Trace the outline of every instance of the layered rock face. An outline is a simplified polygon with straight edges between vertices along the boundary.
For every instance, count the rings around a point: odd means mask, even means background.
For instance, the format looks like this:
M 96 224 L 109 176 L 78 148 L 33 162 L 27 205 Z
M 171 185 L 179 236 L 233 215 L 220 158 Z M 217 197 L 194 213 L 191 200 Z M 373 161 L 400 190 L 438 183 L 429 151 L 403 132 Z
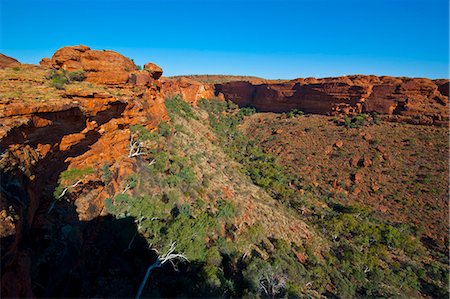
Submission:
M 196 106 L 198 100 L 205 99 L 209 99 L 216 98 L 220 100 L 224 100 L 223 94 L 217 93 L 213 84 L 208 84 L 204 83 L 188 78 L 181 77 L 179 78 L 161 78 L 162 87 L 162 91 L 165 97 L 173 96 L 177 94 L 181 95 L 184 100 Z
M 34 291 L 30 281 L 32 253 L 45 247 L 43 236 L 61 233 L 54 228 L 63 214 L 78 236 L 75 240 L 82 243 L 81 235 L 85 233 L 80 224 L 102 215 L 104 199 L 121 192 L 125 180 L 135 167 L 135 160 L 129 158 L 130 126 L 138 124 L 152 130 L 162 120 L 167 118 L 163 97 L 160 91 L 161 85 L 149 71 L 135 71 L 134 65 L 128 58 L 111 51 L 95 51 L 83 46 L 62 48 L 52 58 L 53 67 L 65 69 L 69 72 L 83 70 L 87 74 L 86 82 L 66 84 L 64 90 L 58 90 L 52 87 L 46 77 L 48 70 L 45 61 L 43 67 L 22 65 L 19 71 L 9 68 L 0 71 L 0 144 L 1 194 L 0 207 L 2 247 L 2 294 L 6 297 L 33 297 Z M 66 169 L 93 169 L 91 173 L 83 177 L 64 202 L 60 202 L 53 208 L 54 199 L 53 195 L 60 173 Z M 113 176 L 107 183 L 102 181 L 102 169 L 106 164 Z M 68 252 L 60 255 L 67 259 L 73 259 L 73 253 Z M 91 230 L 95 230 L 95 223 L 92 224 Z M 48 282 L 50 291 L 52 282 Z
M 260 111 L 275 112 L 286 112 L 294 109 L 298 109 L 308 113 L 314 113 L 330 115 L 341 113 L 346 114 L 352 113 L 375 112 L 388 115 L 397 115 L 407 117 L 422 117 L 424 123 L 437 123 L 448 120 L 448 80 L 433 80 L 417 78 L 403 78 L 368 76 L 348 76 L 344 77 L 316 79 L 315 78 L 299 79 L 277 83 L 267 83 L 257 84 L 245 81 L 224 83 L 215 85 L 216 93 L 222 93 L 226 99 L 234 102 L 241 106 L 252 106 Z
M 86 72 L 87 76 L 87 81 L 99 84 L 124 84 L 128 82 L 129 74 L 136 69 L 136 65 L 131 60 L 116 52 L 107 50 L 92 50 L 86 46 L 81 45 L 77 46 L 65 47 L 60 49 L 55 52 L 51 60 L 52 66 L 57 69 L 63 69 L 70 72 L 73 71 L 82 70 Z

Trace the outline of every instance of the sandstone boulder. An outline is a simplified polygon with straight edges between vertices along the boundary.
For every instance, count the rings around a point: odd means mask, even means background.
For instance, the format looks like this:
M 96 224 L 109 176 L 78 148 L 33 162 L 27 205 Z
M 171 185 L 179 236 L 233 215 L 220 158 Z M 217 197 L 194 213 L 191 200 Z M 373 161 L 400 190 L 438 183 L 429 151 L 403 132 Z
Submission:
M 90 50 L 90 48 L 86 46 L 80 45 L 78 46 L 70 46 L 64 47 L 56 51 L 52 57 L 52 64 L 54 68 L 59 69 L 64 69 L 68 71 L 73 71 L 83 69 L 81 63 L 81 55 L 85 52 Z
M 52 66 L 57 69 L 62 69 L 70 71 L 82 70 L 86 72 L 86 81 L 98 84 L 103 84 L 114 85 L 127 83 L 131 72 L 136 71 L 136 66 L 133 61 L 118 53 L 113 51 L 107 50 L 102 51 L 98 50 L 92 50 L 86 46 L 81 45 L 79 46 L 64 47 L 55 52 L 52 58 Z
M 160 78 L 162 76 L 163 72 L 162 68 L 155 64 L 149 62 L 144 65 L 144 70 L 145 70 L 150 73 L 152 77 L 156 80 Z
M 40 62 L 39 63 L 42 68 L 52 68 L 52 62 L 50 58 L 42 58 Z
M 116 52 L 107 50 L 107 51 L 90 50 L 83 53 L 80 61 L 83 69 L 87 74 L 87 81 L 99 84 L 122 84 L 127 83 L 130 72 L 136 70 L 136 65 L 131 60 Z
M 135 85 L 140 86 L 145 86 L 154 80 L 153 79 L 153 78 L 150 73 L 149 73 L 145 71 L 138 71 L 131 74 L 130 75 L 129 82 Z

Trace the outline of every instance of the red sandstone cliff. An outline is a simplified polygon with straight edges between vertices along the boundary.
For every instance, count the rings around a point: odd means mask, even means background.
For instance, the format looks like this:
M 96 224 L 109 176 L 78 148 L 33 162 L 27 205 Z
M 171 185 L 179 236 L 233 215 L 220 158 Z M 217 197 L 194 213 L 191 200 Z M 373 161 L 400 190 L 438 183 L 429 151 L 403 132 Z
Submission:
M 221 93 L 217 93 L 213 84 L 204 83 L 188 78 L 180 77 L 178 78 L 161 78 L 162 87 L 162 91 L 165 97 L 172 96 L 179 94 L 187 101 L 192 104 L 196 105 L 197 101 L 203 99 L 209 99 L 216 98 L 221 100 L 225 100 Z
M 331 115 L 338 113 L 353 113 L 374 112 L 402 117 L 422 118 L 424 123 L 438 123 L 448 120 L 448 80 L 434 80 L 419 78 L 406 78 L 367 76 L 358 75 L 333 78 L 314 79 L 316 78 L 298 79 L 280 83 L 265 83 L 257 84 L 245 81 L 223 83 L 215 85 L 216 92 L 223 94 L 225 98 L 243 106 L 252 106 L 261 111 L 286 112 L 295 109 L 303 110 L 308 113 L 314 113 Z
M 2 295 L 6 297 L 33 297 L 33 291 L 29 281 L 32 251 L 27 244 L 40 244 L 47 230 L 50 235 L 55 216 L 49 212 L 54 201 L 52 194 L 60 173 L 67 169 L 91 167 L 94 171 L 83 179 L 73 190 L 74 197 L 67 197 L 68 202 L 60 202 L 59 205 L 70 204 L 76 209 L 77 221 L 88 221 L 102 214 L 104 199 L 120 192 L 125 179 L 133 171 L 135 160 L 128 157 L 131 125 L 139 124 L 151 129 L 167 116 L 156 66 L 152 70 L 136 71 L 134 64 L 128 58 L 111 51 L 95 51 L 83 46 L 62 48 L 56 52 L 52 59 L 53 67 L 74 71 L 83 70 L 86 75 L 86 82 L 66 84 L 64 90 L 58 90 L 50 86 L 46 76 L 49 72 L 47 64 L 42 67 L 23 65 L 19 72 L 10 68 L 0 71 L 0 146 L 1 194 L 0 207 L 2 220 L 0 232 L 2 237 L 14 235 L 13 241 L 2 244 Z M 111 181 L 106 184 L 101 180 L 101 169 L 106 164 L 113 174 Z M 38 239 L 32 232 L 38 230 L 43 231 Z

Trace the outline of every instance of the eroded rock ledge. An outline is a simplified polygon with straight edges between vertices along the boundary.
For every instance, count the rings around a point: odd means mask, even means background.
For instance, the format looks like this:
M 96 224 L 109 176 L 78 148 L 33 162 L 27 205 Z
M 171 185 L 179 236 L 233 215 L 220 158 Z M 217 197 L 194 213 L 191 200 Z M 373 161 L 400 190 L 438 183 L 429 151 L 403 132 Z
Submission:
M 347 76 L 343 77 L 316 79 L 312 78 L 300 79 L 278 83 L 269 83 L 255 84 L 251 82 L 231 82 L 215 85 L 216 91 L 222 93 L 226 98 L 242 106 L 251 106 L 261 111 L 280 112 L 286 112 L 296 108 L 308 113 L 326 114 L 325 115 L 373 112 L 381 114 L 423 118 L 422 123 L 427 124 L 448 120 L 448 80 L 434 80 L 419 78 L 405 78 L 366 76 Z

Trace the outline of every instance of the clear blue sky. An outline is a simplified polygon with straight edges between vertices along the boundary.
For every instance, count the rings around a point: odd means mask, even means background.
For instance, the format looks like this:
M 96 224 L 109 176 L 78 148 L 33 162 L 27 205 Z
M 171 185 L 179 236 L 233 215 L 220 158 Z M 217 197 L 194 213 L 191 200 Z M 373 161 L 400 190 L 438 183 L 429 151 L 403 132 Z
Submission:
M 273 78 L 320 77 L 353 74 L 368 74 L 438 78 L 448 78 L 449 50 L 449 0 L 300 0 L 296 1 L 216 0 L 172 0 L 136 1 L 90 0 L 77 1 L 67 0 L 50 1 L 28 0 L 1 0 L 1 25 L 0 52 L 16 58 L 25 63 L 38 63 L 42 57 L 51 57 L 52 53 L 62 46 L 84 44 L 94 49 L 112 49 L 134 59 L 136 63 L 141 65 L 149 61 L 156 63 L 164 69 L 165 75 L 188 74 L 234 74 L 251 75 Z

